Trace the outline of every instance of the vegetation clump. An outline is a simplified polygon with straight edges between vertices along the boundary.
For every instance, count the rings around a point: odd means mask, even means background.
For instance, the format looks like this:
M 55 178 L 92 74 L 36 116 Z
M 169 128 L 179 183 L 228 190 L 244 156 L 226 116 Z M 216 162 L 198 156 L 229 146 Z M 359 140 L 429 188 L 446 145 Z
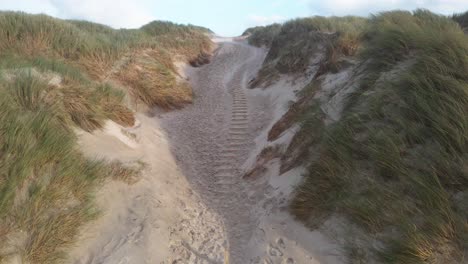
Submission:
M 273 25 L 255 27 L 247 29 L 242 35 L 244 36 L 248 36 L 248 40 L 249 44 L 259 47 L 265 46 L 266 47 L 271 47 L 272 43 L 274 39 L 279 33 L 281 29 L 281 24 L 271 24 Z
M 274 80 L 281 74 L 293 74 L 298 75 L 307 70 L 313 58 L 316 58 L 319 53 L 325 53 L 328 55 L 323 58 L 321 63 L 322 67 L 339 69 L 339 58 L 341 55 L 350 56 L 356 54 L 359 48 L 361 35 L 364 31 L 367 25 L 367 21 L 365 18 L 349 16 L 350 17 L 332 17 L 330 18 L 317 16 L 315 17 L 297 19 L 286 22 L 281 26 L 277 25 L 254 29 L 249 39 L 252 44 L 259 46 L 255 43 L 269 43 L 270 48 L 259 75 L 255 81 L 251 84 L 251 88 L 259 86 L 264 86 Z
M 210 51 L 211 43 L 206 34 L 207 30 L 194 26 L 186 26 L 163 22 L 153 22 L 138 29 L 124 29 L 116 30 L 106 26 L 84 21 L 62 20 L 43 15 L 33 15 L 17 12 L 0 12 L 0 238 L 0 263 L 19 257 L 24 263 L 60 263 L 66 259 L 65 251 L 76 240 L 80 226 L 98 216 L 99 212 L 93 201 L 93 194 L 98 186 L 107 179 L 115 179 L 131 184 L 138 180 L 139 168 L 128 168 L 117 162 L 109 163 L 91 160 L 83 156 L 77 147 L 77 139 L 74 132 L 77 128 L 90 132 L 102 128 L 108 118 L 123 126 L 133 126 L 135 113 L 127 106 L 128 97 L 140 101 L 152 107 L 157 106 L 165 108 L 178 107 L 191 101 L 191 88 L 177 82 L 177 73 L 172 60 L 176 55 L 178 59 L 188 61 Z M 136 67 L 133 61 L 128 62 L 124 58 L 134 58 L 133 54 L 144 54 L 150 56 L 144 62 L 137 60 L 143 70 L 132 79 L 122 72 L 129 67 Z M 118 80 L 129 89 L 117 88 Z M 144 76 L 149 76 L 150 83 L 142 82 Z M 181 94 L 181 88 L 187 93 Z
M 139 29 L 122 29 L 116 30 L 107 26 L 85 21 L 67 20 L 61 20 L 45 15 L 30 15 L 19 12 L 0 12 L 0 45 L 1 55 L 9 55 L 14 54 L 20 57 L 31 59 L 39 57 L 45 57 L 57 60 L 69 65 L 73 65 L 83 70 L 94 80 L 104 80 L 117 62 L 127 55 L 143 50 L 150 50 L 154 53 L 163 54 L 156 59 L 160 62 L 162 72 L 166 72 L 168 77 L 176 81 L 177 73 L 173 64 L 172 58 L 176 57 L 180 60 L 189 62 L 198 58 L 202 54 L 209 54 L 211 50 L 211 42 L 207 36 L 208 29 L 191 25 L 186 26 L 164 21 L 154 21 L 143 26 Z M 129 85 L 135 89 L 146 89 L 137 83 Z M 145 98 L 145 101 L 159 101 L 155 98 Z M 157 96 L 158 92 L 152 92 L 152 96 Z M 188 100 L 181 100 L 182 105 Z
M 422 263 L 427 261 L 461 259 L 466 251 L 468 227 L 464 213 L 459 211 L 459 201 L 453 198 L 468 191 L 467 153 L 468 147 L 468 40 L 458 26 L 447 18 L 420 10 L 412 14 L 407 12 L 393 12 L 383 13 L 371 19 L 362 58 L 368 63 L 361 86 L 348 102 L 341 120 L 327 129 L 323 137 L 323 149 L 318 160 L 311 165 L 304 184 L 299 188 L 291 209 L 299 218 L 307 220 L 312 212 L 328 212 L 339 210 L 360 226 L 374 234 L 380 234 L 385 246 L 376 250 L 379 258 L 388 263 Z
M 466 33 L 468 33 L 468 10 L 467 12 L 453 15 L 452 18 L 454 20 L 458 23 L 465 32 Z
M 359 263 L 366 263 L 372 260 L 387 263 L 458 263 L 465 262 L 468 249 L 468 226 L 466 210 L 468 203 L 468 90 L 468 38 L 461 28 L 464 15 L 450 17 L 440 16 L 425 10 L 411 12 L 397 11 L 381 13 L 368 19 L 311 18 L 286 22 L 273 42 L 264 66 L 277 69 L 288 68 L 284 72 L 305 71 L 301 65 L 310 65 L 305 61 L 314 56 L 318 33 L 336 35 L 331 44 L 341 57 L 353 60 L 356 65 L 352 74 L 359 78 L 358 88 L 347 98 L 340 120 L 327 123 L 319 101 L 314 101 L 314 93 L 320 89 L 321 75 L 333 74 L 341 70 L 328 68 L 317 72 L 310 86 L 315 88 L 306 90 L 294 109 L 300 116 L 293 117 L 295 121 L 302 120 L 302 127 L 298 134 L 301 144 L 306 143 L 301 156 L 309 167 L 303 182 L 297 189 L 291 208 L 292 213 L 313 228 L 333 214 L 340 214 L 368 235 L 356 234 L 358 242 L 347 245 L 351 257 Z M 274 137 L 281 133 L 287 120 L 283 120 L 276 127 L 282 130 L 269 133 Z M 276 48 L 281 41 L 285 50 Z M 294 58 L 307 57 L 302 63 Z M 330 57 L 326 48 L 325 57 Z

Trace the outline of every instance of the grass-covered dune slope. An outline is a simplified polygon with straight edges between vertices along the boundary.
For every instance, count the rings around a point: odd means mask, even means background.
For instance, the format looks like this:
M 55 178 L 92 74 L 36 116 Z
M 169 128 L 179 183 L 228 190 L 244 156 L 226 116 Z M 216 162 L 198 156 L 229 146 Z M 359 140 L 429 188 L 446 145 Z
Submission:
M 465 32 L 466 34 L 468 31 L 468 10 L 467 12 L 453 15 L 452 19 L 459 23 L 462 28 Z
M 0 56 L 19 57 L 31 60 L 40 57 L 46 57 L 56 63 L 66 63 L 78 69 L 94 80 L 105 80 L 118 60 L 126 56 L 128 62 L 149 53 L 147 60 L 156 68 L 164 73 L 165 78 L 161 78 L 156 81 L 142 70 L 138 72 L 140 79 L 144 78 L 156 85 L 153 91 L 148 90 L 147 85 L 141 84 L 132 86 L 134 95 L 150 105 L 165 104 L 180 106 L 185 100 L 178 102 L 173 98 L 158 97 L 158 93 L 152 94 L 157 89 L 166 94 L 169 86 L 174 83 L 177 75 L 173 64 L 172 57 L 184 61 L 196 61 L 201 54 L 209 53 L 211 46 L 211 41 L 205 35 L 206 29 L 193 26 L 183 26 L 168 22 L 155 21 L 143 26 L 139 29 L 125 29 L 115 30 L 106 26 L 85 21 L 66 21 L 57 19 L 44 15 L 28 15 L 23 13 L 3 12 L 0 15 Z M 185 87 L 171 86 L 172 91 L 185 90 Z M 127 76 L 124 74 L 118 78 L 128 84 Z M 122 63 L 121 67 L 132 67 L 127 63 Z M 164 102 L 171 99 L 171 103 Z
M 351 17 L 335 17 L 331 18 L 317 17 L 293 20 L 286 23 L 280 27 L 276 24 L 262 28 L 247 29 L 247 33 L 253 30 L 253 34 L 248 39 L 250 44 L 257 46 L 267 45 L 270 48 L 258 78 L 251 86 L 256 86 L 276 80 L 279 74 L 301 74 L 309 67 L 310 61 L 313 57 L 321 48 L 326 47 L 329 53 L 338 52 L 348 55 L 354 55 L 357 50 L 359 32 L 361 32 L 366 24 L 365 18 Z M 329 59 L 334 60 L 336 54 L 329 54 Z
M 386 12 L 367 18 L 345 17 L 312 17 L 286 22 L 278 31 L 276 25 L 253 30 L 249 40 L 254 45 L 267 45 L 270 49 L 261 71 L 251 87 L 267 87 L 271 80 L 283 74 L 291 74 L 301 77 L 309 75 L 309 83 L 302 91 L 288 113 L 274 125 L 268 139 L 274 141 L 296 122 L 302 126 L 282 156 L 282 171 L 301 164 L 309 167 L 302 183 L 298 186 L 290 206 L 291 212 L 310 227 L 315 228 L 331 217 L 341 219 L 348 227 L 342 237 L 352 263 L 466 263 L 468 254 L 468 37 L 461 28 L 466 26 L 466 14 L 449 17 L 440 16 L 424 10 L 412 12 L 396 11 Z
M 210 52 L 211 42 L 205 35 L 207 29 L 156 21 L 137 29 L 126 29 L 116 30 L 103 25 L 82 21 L 67 21 L 46 16 L 12 12 L 0 12 L 0 263 L 19 257 L 25 263 L 52 263 L 64 261 L 67 248 L 73 243 L 82 224 L 96 217 L 99 211 L 93 204 L 93 193 L 98 185 L 108 178 L 126 180 L 136 173 L 136 169 L 124 167 L 120 164 L 89 160 L 77 150 L 74 129 L 92 131 L 103 127 L 105 120 L 110 119 L 124 126 L 132 126 L 134 122 L 133 112 L 126 102 L 132 101 L 168 109 L 181 106 L 191 100 L 191 88 L 178 79 L 173 60 L 188 61 L 198 60 L 199 56 Z
M 271 24 L 273 25 L 264 26 L 260 26 L 247 29 L 242 35 L 243 36 L 248 36 L 249 42 L 251 44 L 259 47 L 264 46 L 271 46 L 272 42 L 275 37 L 279 32 L 281 29 L 281 25 L 279 24 Z

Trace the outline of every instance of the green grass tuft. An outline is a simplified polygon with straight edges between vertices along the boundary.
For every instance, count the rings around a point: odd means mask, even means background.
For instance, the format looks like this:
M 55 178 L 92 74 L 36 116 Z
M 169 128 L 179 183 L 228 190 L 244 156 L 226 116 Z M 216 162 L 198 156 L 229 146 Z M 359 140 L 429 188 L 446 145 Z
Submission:
M 248 40 L 249 44 L 259 47 L 265 46 L 267 47 L 271 47 L 272 43 L 275 38 L 280 32 L 281 28 L 281 24 L 271 24 L 273 25 L 255 27 L 247 29 L 243 34 L 243 36 L 248 35 L 249 35 Z
M 466 33 L 468 33 L 468 10 L 467 12 L 453 15 L 452 18 L 454 20 L 458 23 L 465 32 Z

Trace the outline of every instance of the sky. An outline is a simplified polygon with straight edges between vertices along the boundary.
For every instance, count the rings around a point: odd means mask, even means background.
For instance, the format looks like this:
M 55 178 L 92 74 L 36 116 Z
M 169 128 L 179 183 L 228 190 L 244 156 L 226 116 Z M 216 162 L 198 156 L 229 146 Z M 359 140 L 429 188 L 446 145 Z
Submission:
M 184 0 L 34 0 L 0 0 L 0 10 L 16 10 L 31 13 L 44 13 L 56 17 L 67 19 L 83 19 L 108 25 L 117 28 L 137 28 L 153 20 L 166 20 L 184 24 L 188 23 L 208 27 L 218 34 L 225 36 L 234 36 L 239 35 L 248 27 L 270 24 L 276 22 L 283 22 L 292 18 L 318 15 L 327 16 L 356 15 L 367 16 L 381 11 L 397 9 L 412 10 L 419 8 L 425 8 L 437 13 L 446 14 L 460 13 L 468 10 L 468 0 Z

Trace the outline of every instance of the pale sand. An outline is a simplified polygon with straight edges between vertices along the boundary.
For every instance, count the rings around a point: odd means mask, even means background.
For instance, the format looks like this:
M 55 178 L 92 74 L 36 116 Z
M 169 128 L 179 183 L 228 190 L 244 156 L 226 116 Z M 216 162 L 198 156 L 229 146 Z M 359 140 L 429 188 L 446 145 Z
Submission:
M 118 125 L 109 121 L 103 131 L 98 131 L 92 134 L 80 132 L 80 144 L 87 156 L 118 160 L 130 164 L 139 160 L 147 164 L 140 181 L 133 185 L 112 181 L 108 182 L 98 194 L 99 207 L 104 209 L 103 215 L 84 229 L 78 246 L 71 252 L 70 263 L 179 263 L 173 261 L 182 260 L 180 263 L 222 263 L 224 255 L 222 226 L 215 216 L 202 204 L 197 196 L 191 189 L 178 168 L 169 148 L 169 144 L 156 119 L 138 113 L 139 125 L 126 131 L 135 135 L 136 139 L 123 133 Z

